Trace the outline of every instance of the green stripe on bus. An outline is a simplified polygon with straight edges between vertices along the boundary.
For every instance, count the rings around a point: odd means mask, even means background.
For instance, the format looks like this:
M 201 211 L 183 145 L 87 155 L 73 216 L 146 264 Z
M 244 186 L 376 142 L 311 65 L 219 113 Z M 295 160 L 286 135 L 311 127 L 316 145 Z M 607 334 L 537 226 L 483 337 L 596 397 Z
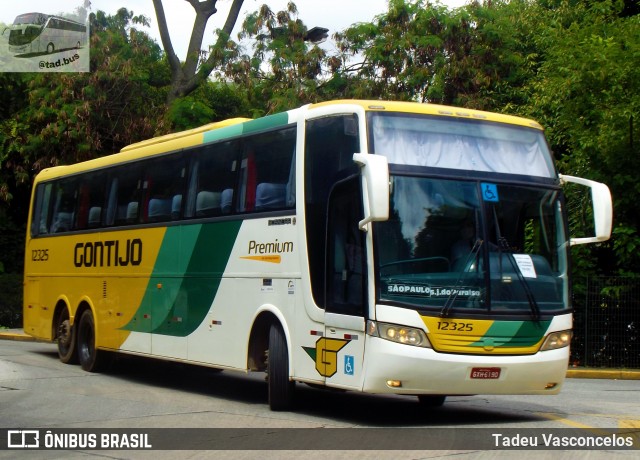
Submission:
M 215 141 L 240 136 L 243 132 L 243 124 L 238 124 L 222 128 L 208 131 L 203 134 L 203 143 L 207 143 Z
M 469 345 L 473 347 L 484 347 L 487 340 L 492 340 L 495 347 L 529 347 L 534 345 L 540 341 L 547 331 L 551 321 L 495 321 L 480 340 Z
M 208 143 L 223 139 L 227 139 L 245 134 L 254 133 L 278 127 L 286 126 L 289 122 L 288 112 L 271 115 L 266 117 L 227 127 L 208 131 L 203 134 L 203 143 Z
M 127 330 L 183 337 L 192 333 L 203 321 L 213 302 L 242 222 L 238 221 L 225 222 L 199 225 L 168 227 L 154 269 L 141 304 L 133 318 L 123 329 Z
M 242 124 L 243 128 L 243 134 L 253 133 L 277 127 L 281 127 L 286 126 L 289 122 L 289 117 L 287 112 L 272 115 L 262 118 L 250 121 Z

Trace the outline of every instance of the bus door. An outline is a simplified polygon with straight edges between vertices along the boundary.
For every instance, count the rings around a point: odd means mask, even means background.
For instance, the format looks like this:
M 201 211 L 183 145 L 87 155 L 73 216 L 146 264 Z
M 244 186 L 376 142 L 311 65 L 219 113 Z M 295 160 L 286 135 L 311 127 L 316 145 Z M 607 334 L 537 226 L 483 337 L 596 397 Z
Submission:
M 325 329 L 324 342 L 316 351 L 322 353 L 323 373 L 327 384 L 348 388 L 361 388 L 365 337 L 365 314 L 367 302 L 366 289 L 367 281 L 365 239 L 366 234 L 358 229 L 358 223 L 362 218 L 362 204 L 360 178 L 356 177 L 338 184 L 334 187 L 329 198 L 327 234 L 325 317 Z

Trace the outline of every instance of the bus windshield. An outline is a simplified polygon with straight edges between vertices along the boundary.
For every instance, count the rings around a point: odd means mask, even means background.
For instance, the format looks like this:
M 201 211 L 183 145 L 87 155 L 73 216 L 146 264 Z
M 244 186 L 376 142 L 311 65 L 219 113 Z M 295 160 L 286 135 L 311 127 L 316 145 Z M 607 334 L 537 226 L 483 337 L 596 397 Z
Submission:
M 449 120 L 440 121 L 427 118 L 384 116 L 373 120 L 373 147 L 389 158 L 391 176 L 389 221 L 374 223 L 378 300 L 400 306 L 437 311 L 444 316 L 458 312 L 497 313 L 538 316 L 547 312 L 557 312 L 568 309 L 567 256 L 568 241 L 562 214 L 562 199 L 558 188 L 548 179 L 537 180 L 528 185 L 504 184 L 506 172 L 553 177 L 553 167 L 542 134 L 526 128 L 500 126 L 494 127 Z M 425 165 L 427 161 L 436 169 L 419 168 L 420 174 L 433 177 L 442 168 L 481 170 L 482 179 L 469 172 L 458 175 L 466 179 L 416 177 L 416 172 L 393 163 Z M 438 142 L 422 142 L 429 136 L 437 136 Z M 416 128 L 439 125 L 423 133 Z M 502 173 L 489 176 L 485 171 Z M 494 182 L 485 177 L 497 177 Z
M 9 38 L 9 44 L 17 46 L 24 45 L 31 43 L 33 40 L 39 36 L 42 30 L 42 26 L 28 25 L 21 28 L 15 28 L 10 31 Z

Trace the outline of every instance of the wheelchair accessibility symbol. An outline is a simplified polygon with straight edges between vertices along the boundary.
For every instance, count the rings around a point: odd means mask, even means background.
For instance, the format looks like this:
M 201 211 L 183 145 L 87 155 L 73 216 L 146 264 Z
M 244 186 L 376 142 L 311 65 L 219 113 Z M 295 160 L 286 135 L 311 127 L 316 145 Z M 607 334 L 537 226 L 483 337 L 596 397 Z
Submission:
M 354 356 L 349 355 L 345 355 L 344 358 L 344 373 L 347 375 L 354 375 Z
M 496 184 L 486 183 L 481 183 L 482 195 L 484 201 L 491 202 L 499 202 L 498 190 Z

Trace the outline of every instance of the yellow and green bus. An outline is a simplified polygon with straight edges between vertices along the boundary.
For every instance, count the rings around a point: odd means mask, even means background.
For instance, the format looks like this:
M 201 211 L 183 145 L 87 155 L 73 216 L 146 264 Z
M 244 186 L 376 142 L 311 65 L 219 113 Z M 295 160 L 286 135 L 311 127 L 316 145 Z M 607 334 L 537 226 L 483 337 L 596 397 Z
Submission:
M 56 341 L 60 359 L 96 372 L 113 351 L 229 370 L 266 372 L 270 408 L 283 411 L 293 406 L 296 382 L 370 393 L 416 395 L 425 406 L 441 405 L 449 394 L 556 394 L 561 389 L 568 362 L 572 323 L 569 278 L 569 245 L 607 240 L 611 229 L 611 197 L 605 184 L 558 175 L 541 126 L 531 120 L 485 112 L 419 103 L 343 100 L 310 105 L 255 120 L 233 119 L 133 144 L 114 155 L 42 171 L 35 179 L 27 232 L 24 287 L 24 330 L 35 338 Z M 575 181 L 591 189 L 595 236 L 569 239 L 562 183 Z

